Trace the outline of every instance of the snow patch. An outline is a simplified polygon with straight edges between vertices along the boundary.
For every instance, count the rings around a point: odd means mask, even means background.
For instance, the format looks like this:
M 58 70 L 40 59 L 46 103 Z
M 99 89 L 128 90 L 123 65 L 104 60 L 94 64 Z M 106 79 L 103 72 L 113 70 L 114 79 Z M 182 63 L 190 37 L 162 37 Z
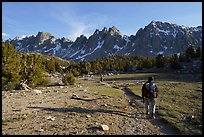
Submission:
M 166 46 L 164 46 L 164 48 L 166 51 L 168 47 Z
M 132 48 L 135 44 L 136 43 L 132 43 Z
M 158 31 L 164 33 L 165 35 L 169 35 L 170 33 L 170 31 L 168 30 L 164 31 L 166 30 L 162 30 L 158 28 L 157 29 Z
M 126 42 L 125 46 L 127 46 L 129 42 L 130 41 L 128 36 L 124 35 L 124 37 L 123 37 Z
M 81 50 L 81 54 L 84 54 L 85 52 L 85 50 Z
M 21 46 L 22 46 L 22 43 L 21 42 L 17 42 L 18 45 Z
M 157 55 L 165 53 L 163 52 L 165 51 L 161 51 L 157 53 Z
M 115 54 L 119 51 L 123 49 L 123 46 L 122 48 L 117 45 L 114 45 L 113 49 L 117 49 L 117 52 L 116 50 Z
M 54 48 L 51 48 L 47 50 L 43 51 L 46 52 L 50 52 L 48 51 L 53 50 L 53 54 L 55 55 L 57 50 L 58 51 L 60 48 L 61 50 L 61 44 L 56 44 L 58 45 Z
M 75 59 L 80 59 L 92 54 L 97 50 L 101 48 L 103 46 L 104 42 L 104 39 L 101 43 L 100 39 L 101 41 L 101 37 L 99 37 L 98 41 L 97 45 L 98 44 L 97 46 L 93 51 L 82 56 L 79 56 Z
M 114 45 L 114 47 L 112 48 L 119 50 L 123 49 L 118 46 L 119 45 Z

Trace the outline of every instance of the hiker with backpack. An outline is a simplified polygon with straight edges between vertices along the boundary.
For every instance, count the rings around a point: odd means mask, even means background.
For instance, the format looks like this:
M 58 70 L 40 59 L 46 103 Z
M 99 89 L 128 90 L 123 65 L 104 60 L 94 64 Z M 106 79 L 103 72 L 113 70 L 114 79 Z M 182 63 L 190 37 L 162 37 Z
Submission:
M 157 87 L 157 86 L 154 81 L 154 77 L 152 76 L 148 78 L 148 81 L 143 84 L 142 89 L 142 93 L 143 103 L 145 104 L 145 108 L 146 114 L 149 118 L 150 115 L 150 118 L 155 118 L 154 114 L 155 116 L 156 104 L 156 99 L 158 95 L 158 91 L 159 91 Z

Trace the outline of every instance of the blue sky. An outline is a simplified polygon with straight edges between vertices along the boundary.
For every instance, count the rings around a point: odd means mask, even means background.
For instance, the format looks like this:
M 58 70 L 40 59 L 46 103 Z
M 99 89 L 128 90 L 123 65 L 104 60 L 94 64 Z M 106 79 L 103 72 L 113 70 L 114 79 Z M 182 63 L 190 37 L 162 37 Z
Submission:
M 108 28 L 114 26 L 120 30 L 124 35 L 136 34 L 139 28 L 143 28 L 147 25 L 153 20 L 158 21 L 175 23 L 175 24 L 187 26 L 202 26 L 202 2 L 2 2 L 2 39 L 14 38 L 15 36 L 36 35 L 40 31 L 46 32 L 50 32 L 54 37 L 59 38 L 66 37 L 74 41 L 78 35 L 79 36 L 82 34 L 88 37 L 94 33 L 95 29 L 103 30 L 104 26 Z

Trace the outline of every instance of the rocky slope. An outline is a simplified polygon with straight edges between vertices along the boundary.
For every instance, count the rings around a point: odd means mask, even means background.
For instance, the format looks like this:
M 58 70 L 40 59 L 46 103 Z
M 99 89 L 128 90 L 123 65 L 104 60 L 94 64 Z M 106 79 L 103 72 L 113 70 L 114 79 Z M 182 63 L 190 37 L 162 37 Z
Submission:
M 187 47 L 191 46 L 198 47 L 202 47 L 202 26 L 194 27 L 187 27 L 165 22 L 153 21 L 143 28 L 140 28 L 135 35 L 128 36 L 124 35 L 114 26 L 110 28 L 105 27 L 101 30 L 96 29 L 94 33 L 88 38 L 83 35 L 79 36 L 74 42 L 66 38 L 57 39 L 48 32 L 40 32 L 35 36 L 31 36 L 23 38 L 16 38 L 12 40 L 6 40 L 15 46 L 17 51 L 22 52 L 36 52 L 52 56 L 56 56 L 64 59 L 78 61 L 89 60 L 117 54 L 134 55 L 151 56 L 155 56 L 159 54 L 162 54 L 166 56 L 177 53 L 183 53 Z

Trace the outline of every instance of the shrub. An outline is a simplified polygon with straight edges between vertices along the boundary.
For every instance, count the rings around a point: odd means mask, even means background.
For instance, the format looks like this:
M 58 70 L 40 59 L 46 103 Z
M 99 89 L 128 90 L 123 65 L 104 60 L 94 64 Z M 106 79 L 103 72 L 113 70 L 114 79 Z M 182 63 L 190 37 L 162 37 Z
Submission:
M 177 61 L 173 61 L 171 64 L 171 68 L 176 69 L 182 69 L 182 68 L 181 64 Z
M 75 83 L 75 79 L 73 73 L 69 72 L 67 72 L 65 76 L 62 78 L 62 82 L 66 85 L 71 84 L 69 85 L 73 85 Z

